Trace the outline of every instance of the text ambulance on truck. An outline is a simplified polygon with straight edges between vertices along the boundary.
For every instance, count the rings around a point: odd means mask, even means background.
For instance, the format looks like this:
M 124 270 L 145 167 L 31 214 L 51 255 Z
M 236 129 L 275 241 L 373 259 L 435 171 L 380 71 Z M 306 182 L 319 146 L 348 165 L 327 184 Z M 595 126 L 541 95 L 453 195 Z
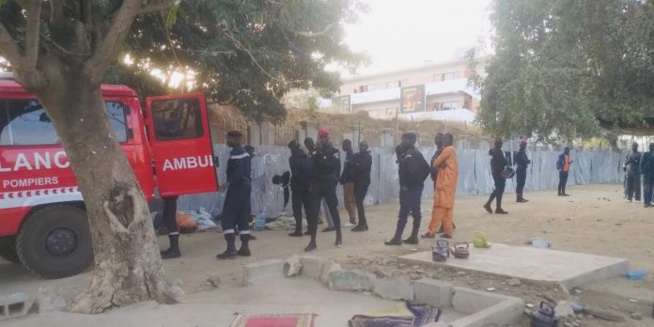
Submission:
M 86 269 L 93 260 L 92 242 L 84 204 L 67 157 L 54 128 L 38 100 L 11 79 L 10 75 L 0 77 L 0 256 L 12 262 L 21 263 L 30 271 L 47 278 L 59 278 L 74 275 Z M 216 161 L 212 149 L 205 99 L 202 93 L 146 98 L 145 120 L 137 93 L 126 86 L 114 85 L 102 85 L 102 92 L 111 125 L 144 193 L 149 201 L 154 198 L 155 186 L 162 196 L 169 196 L 217 191 Z

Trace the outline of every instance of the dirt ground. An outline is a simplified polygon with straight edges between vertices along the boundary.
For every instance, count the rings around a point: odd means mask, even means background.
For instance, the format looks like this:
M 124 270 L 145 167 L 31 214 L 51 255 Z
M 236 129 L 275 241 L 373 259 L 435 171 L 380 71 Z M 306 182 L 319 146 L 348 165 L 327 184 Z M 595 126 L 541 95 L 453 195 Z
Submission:
M 517 205 L 512 194 L 505 196 L 505 207 L 510 213 L 505 216 L 487 214 L 482 208 L 487 196 L 462 197 L 457 199 L 455 210 L 455 241 L 470 241 L 478 230 L 484 232 L 489 241 L 514 245 L 523 245 L 534 237 L 541 237 L 553 243 L 555 249 L 626 258 L 630 260 L 631 269 L 641 269 L 654 272 L 652 237 L 654 233 L 654 209 L 646 209 L 640 204 L 624 202 L 621 185 L 592 185 L 568 188 L 572 197 L 563 198 L 550 191 L 524 194 L 531 202 Z M 392 203 L 367 208 L 370 231 L 363 233 L 344 232 L 344 247 L 334 248 L 334 233 L 319 233 L 317 255 L 332 258 L 345 266 L 368 269 L 378 274 L 404 275 L 413 279 L 424 276 L 447 280 L 459 285 L 482 290 L 492 286 L 499 293 L 520 297 L 536 305 L 546 296 L 558 301 L 570 297 L 557 285 L 529 285 L 509 286 L 508 279 L 477 274 L 401 265 L 396 262 L 395 257 L 419 250 L 429 250 L 432 242 L 422 241 L 419 246 L 385 247 L 382 241 L 391 237 L 395 227 L 398 204 Z M 309 238 L 291 238 L 281 231 L 256 232 L 257 240 L 252 242 L 253 257 L 231 261 L 220 261 L 215 258 L 216 254 L 223 251 L 225 245 L 221 234 L 213 232 L 184 235 L 180 240 L 183 258 L 165 262 L 166 275 L 171 280 L 181 279 L 187 294 L 214 290 L 207 282 L 208 277 L 219 276 L 222 282 L 221 288 L 241 286 L 242 264 L 273 258 L 283 259 L 301 253 Z M 649 274 L 645 280 L 630 281 L 620 278 L 594 284 L 573 294 L 583 305 L 607 310 L 625 317 L 624 323 L 607 323 L 582 317 L 577 322 L 582 326 L 653 326 L 654 321 L 651 317 L 654 297 L 654 278 Z M 29 274 L 19 266 L 0 261 L 0 295 L 21 292 L 36 293 L 40 287 L 71 296 L 88 286 L 88 273 L 60 280 L 43 280 Z M 630 318 L 631 312 L 639 312 L 644 317 L 639 321 Z M 423 201 L 423 211 L 431 208 L 431 201 Z M 161 248 L 167 246 L 166 238 L 160 237 Z M 430 216 L 425 214 L 423 232 Z M 410 224 L 404 235 L 409 234 Z

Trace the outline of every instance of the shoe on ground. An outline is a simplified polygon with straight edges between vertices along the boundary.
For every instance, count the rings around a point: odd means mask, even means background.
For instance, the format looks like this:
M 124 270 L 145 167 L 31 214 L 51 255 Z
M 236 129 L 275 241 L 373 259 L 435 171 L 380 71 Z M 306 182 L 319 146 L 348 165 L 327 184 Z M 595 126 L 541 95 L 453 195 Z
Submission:
M 419 240 L 418 237 L 414 236 L 409 237 L 409 238 L 404 240 L 403 243 L 406 244 L 416 245 L 419 244 Z
M 560 196 L 562 196 L 567 197 L 571 195 L 565 193 Z
M 350 222 L 343 222 L 341 226 L 341 227 L 346 228 L 350 228 L 355 226 L 357 225 Z
M 363 232 L 368 231 L 368 226 L 357 226 L 353 228 L 350 230 L 353 232 Z
M 238 254 L 237 255 L 237 251 L 233 250 L 232 251 L 228 250 L 226 250 L 226 251 L 222 253 L 217 255 L 217 258 L 221 260 L 232 259 L 236 258 Z
M 442 234 L 438 237 L 445 239 L 452 239 L 452 236 L 444 233 Z
M 508 211 L 504 211 L 503 209 L 496 209 L 495 214 L 501 214 L 505 215 L 509 213 Z
M 493 211 L 490 205 L 488 204 L 484 205 L 483 207 L 488 213 L 492 214 L 493 212 Z
M 390 246 L 401 246 L 402 244 L 402 240 L 400 239 L 393 239 L 389 241 L 387 241 L 386 240 L 385 245 Z
M 177 250 L 168 249 L 168 250 L 160 252 L 161 257 L 163 260 L 177 258 L 181 257 L 181 252 Z
M 238 250 L 237 253 L 238 256 L 250 257 L 251 255 L 251 253 L 249 249 L 246 249 L 242 248 Z
M 304 236 L 304 232 L 303 234 L 302 231 L 299 230 L 289 234 L 289 236 L 294 237 L 302 237 Z
M 435 237 L 435 235 L 428 232 L 426 233 L 422 235 L 421 234 L 421 238 L 430 239 L 434 239 Z
M 304 235 L 308 235 L 306 236 L 310 235 L 310 233 L 308 230 L 304 232 Z
M 336 228 L 334 227 L 328 227 L 324 229 L 323 228 L 322 232 L 332 232 L 336 230 Z
M 515 202 L 519 203 L 523 203 L 530 202 L 526 199 L 522 198 L 520 199 L 519 199 Z
M 305 252 L 309 252 L 313 251 L 317 249 L 317 247 L 316 243 L 312 242 L 310 243 L 308 243 L 310 244 L 306 246 L 304 250 Z
M 632 203 L 632 200 L 627 199 L 626 201 L 625 199 L 625 203 Z

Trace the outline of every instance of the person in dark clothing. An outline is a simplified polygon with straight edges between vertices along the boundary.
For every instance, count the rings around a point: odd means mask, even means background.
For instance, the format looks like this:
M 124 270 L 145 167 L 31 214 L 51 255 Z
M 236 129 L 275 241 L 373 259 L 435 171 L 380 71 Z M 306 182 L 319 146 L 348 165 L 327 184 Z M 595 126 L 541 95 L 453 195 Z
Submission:
M 250 256 L 251 254 L 249 247 L 250 235 L 248 218 L 251 213 L 250 199 L 251 191 L 251 169 L 250 154 L 248 154 L 241 144 L 242 134 L 237 131 L 229 131 L 227 145 L 232 148 L 228 162 L 226 171 L 227 183 L 222 187 L 227 190 L 223 210 L 223 215 L 221 220 L 224 236 L 227 243 L 227 248 L 224 253 L 217 255 L 218 259 L 229 259 L 238 256 Z M 236 236 L 235 231 L 237 225 L 242 244 L 240 249 L 237 251 L 235 245 L 235 240 Z
M 290 189 L 289 191 L 291 177 L 291 173 L 290 171 L 286 171 L 280 175 L 274 175 L 272 179 L 272 183 L 282 188 L 283 192 L 283 210 L 285 211 L 287 206 L 290 199 Z
M 385 242 L 386 245 L 418 244 L 418 234 L 420 229 L 421 215 L 421 200 L 425 179 L 430 175 L 430 169 L 429 165 L 420 151 L 415 148 L 416 139 L 417 137 L 415 133 L 405 133 L 402 137 L 402 142 L 396 149 L 396 153 L 398 157 L 400 186 L 400 207 L 396 229 L 394 236 L 390 241 Z M 410 237 L 403 241 L 402 236 L 410 213 L 413 217 L 413 229 Z
M 653 198 L 654 190 L 654 143 L 649 143 L 649 151 L 643 154 L 641 164 L 641 172 L 643 176 L 644 195 L 643 198 L 645 207 L 651 207 Z
M 309 137 L 304 139 L 304 144 L 307 149 L 307 154 L 310 160 L 311 166 L 313 163 L 313 158 L 316 152 L 316 145 L 313 139 Z M 334 231 L 333 220 L 329 212 L 328 207 L 324 199 L 321 204 L 323 209 L 325 217 L 328 222 L 328 227 L 322 232 Z M 323 224 L 322 219 L 319 214 L 318 221 L 318 225 Z M 308 229 L 305 235 L 309 235 Z
M 628 194 L 627 201 L 630 202 L 635 199 L 636 203 L 641 201 L 641 166 L 642 154 L 638 150 L 638 144 L 633 142 L 632 147 L 632 152 L 629 157 L 626 163 L 627 167 L 627 176 Z
M 163 221 L 168 232 L 169 242 L 169 249 L 161 252 L 160 253 L 162 259 L 168 259 L 181 257 L 181 253 L 179 249 L 179 231 L 178 226 L 176 220 L 177 206 L 177 202 L 178 196 L 171 196 L 169 197 L 162 197 L 164 203 L 163 212 Z
M 325 129 L 319 130 L 319 138 L 315 153 L 312 158 L 313 180 L 311 189 L 312 199 L 312 210 L 308 217 L 309 230 L 311 237 L 311 241 L 305 249 L 308 252 L 317 249 L 316 237 L 317 229 L 317 222 L 320 209 L 320 204 L 323 198 L 327 201 L 328 208 L 334 222 L 334 226 L 336 231 L 336 238 L 335 245 L 338 246 L 342 245 L 342 237 L 336 192 L 340 173 L 340 154 L 338 150 L 333 147 L 329 141 L 329 131 Z
M 492 177 L 494 181 L 495 188 L 484 207 L 485 210 L 489 213 L 493 213 L 491 206 L 493 200 L 496 200 L 496 207 L 495 214 L 508 214 L 508 212 L 502 209 L 502 200 L 505 189 L 506 181 L 505 177 L 501 174 L 504 169 L 508 165 L 505 154 L 502 150 L 503 141 L 499 138 L 496 138 L 494 144 L 494 148 L 489 151 L 489 155 L 491 156 L 491 161 L 490 161 Z
M 558 196 L 570 196 L 565 191 L 566 186 L 568 179 L 570 167 L 574 161 L 570 159 L 570 148 L 566 147 L 563 152 L 559 157 L 557 163 L 557 168 L 559 171 L 559 177 Z
M 430 166 L 431 167 L 430 176 L 431 178 L 434 183 L 434 187 L 435 189 L 435 184 L 438 174 L 438 167 L 434 167 L 434 163 L 438 157 L 441 153 L 444 147 L 443 142 L 443 134 L 439 132 L 439 133 L 436 134 L 434 141 L 436 146 L 436 150 L 432 158 L 431 157 Z
M 342 141 L 342 148 L 345 153 L 346 157 L 345 156 L 343 171 L 340 178 L 340 182 L 343 186 L 343 193 L 344 205 L 349 217 L 350 224 L 355 225 L 357 224 L 356 209 L 356 201 L 354 191 L 354 185 L 353 166 L 351 165 L 351 161 L 353 154 L 352 143 L 348 138 Z
M 372 164 L 372 157 L 368 150 L 368 146 L 367 142 L 363 141 L 359 145 L 359 153 L 353 155 L 351 161 L 354 184 L 354 189 L 356 205 L 359 220 L 357 226 L 352 229 L 353 232 L 361 232 L 369 230 L 365 213 L 364 201 L 371 181 L 370 176 Z
M 517 202 L 522 203 L 529 202 L 523 196 L 523 192 L 526 180 L 527 168 L 531 162 L 528 157 L 526 152 L 527 142 L 525 141 L 521 141 L 519 150 L 515 156 L 515 161 L 517 166 L 516 173 L 517 181 L 516 190 Z
M 289 159 L 289 164 L 291 172 L 291 179 L 290 184 L 292 195 L 292 206 L 294 218 L 296 223 L 294 232 L 288 235 L 294 237 L 303 237 L 302 226 L 303 217 L 302 210 L 304 206 L 304 211 L 308 218 L 312 206 L 311 197 L 311 181 L 312 177 L 311 168 L 311 164 L 309 158 L 296 141 L 292 141 L 287 145 L 291 151 L 291 155 Z

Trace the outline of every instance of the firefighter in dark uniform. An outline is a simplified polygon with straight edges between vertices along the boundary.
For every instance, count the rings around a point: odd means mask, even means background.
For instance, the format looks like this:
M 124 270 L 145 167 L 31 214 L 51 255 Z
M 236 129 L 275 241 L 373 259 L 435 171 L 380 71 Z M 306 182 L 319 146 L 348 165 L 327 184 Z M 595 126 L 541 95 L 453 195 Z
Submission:
M 323 198 L 326 200 L 328 207 L 333 219 L 336 231 L 336 238 L 335 245 L 339 247 L 342 243 L 342 238 L 336 191 L 340 173 L 340 155 L 338 150 L 333 147 L 329 141 L 329 131 L 323 128 L 319 133 L 318 143 L 315 150 L 315 154 L 312 156 L 313 166 L 313 180 L 311 192 L 312 196 L 312 208 L 311 213 L 308 217 L 308 227 L 311 237 L 311 241 L 305 249 L 308 252 L 317 249 L 316 239 L 317 225 L 320 205 Z
M 523 197 L 524 186 L 525 186 L 527 170 L 528 166 L 531 162 L 528 157 L 526 152 L 527 142 L 523 140 L 520 143 L 520 147 L 518 151 L 515 156 L 515 161 L 517 165 L 516 173 L 517 181 L 516 191 L 517 199 L 517 203 L 525 203 L 529 201 Z
M 225 239 L 227 243 L 227 248 L 224 253 L 217 255 L 218 259 L 229 259 L 238 256 L 250 256 L 251 254 L 249 247 L 250 235 L 248 218 L 250 214 L 251 175 L 250 156 L 246 151 L 241 144 L 242 134 L 237 131 L 229 131 L 228 136 L 227 145 L 232 148 L 227 165 L 227 183 L 222 187 L 227 190 L 223 209 L 223 213 L 221 222 Z M 242 247 L 237 251 L 235 245 L 235 240 L 236 236 L 235 231 L 236 226 L 238 226 Z
M 421 199 L 424 186 L 424 182 L 430 172 L 429 165 L 420 151 L 415 148 L 416 138 L 416 133 L 405 133 L 402 137 L 402 142 L 396 149 L 396 153 L 398 158 L 400 186 L 400 207 L 396 229 L 394 236 L 390 241 L 385 242 L 386 245 L 402 245 L 403 243 L 412 244 L 418 244 L 418 234 L 420 229 L 421 217 Z M 413 229 L 410 237 L 403 241 L 402 235 L 410 213 L 413 217 Z
M 300 147 L 296 140 L 289 142 L 288 147 L 291 151 L 291 155 L 289 159 L 289 165 L 291 173 L 291 178 L 290 183 L 292 195 L 292 209 L 296 224 L 294 232 L 288 235 L 294 237 L 303 237 L 302 226 L 302 221 L 303 217 L 302 210 L 304 206 L 304 212 L 308 215 L 312 207 L 311 196 L 311 176 L 312 176 L 310 159 Z
M 161 197 L 164 203 L 163 212 L 163 221 L 166 228 L 168 232 L 169 242 L 169 249 L 164 251 L 160 252 L 162 259 L 168 259 L 181 257 L 181 253 L 179 247 L 179 229 L 176 220 L 177 206 L 177 202 L 178 196 L 170 196 L 168 197 Z

